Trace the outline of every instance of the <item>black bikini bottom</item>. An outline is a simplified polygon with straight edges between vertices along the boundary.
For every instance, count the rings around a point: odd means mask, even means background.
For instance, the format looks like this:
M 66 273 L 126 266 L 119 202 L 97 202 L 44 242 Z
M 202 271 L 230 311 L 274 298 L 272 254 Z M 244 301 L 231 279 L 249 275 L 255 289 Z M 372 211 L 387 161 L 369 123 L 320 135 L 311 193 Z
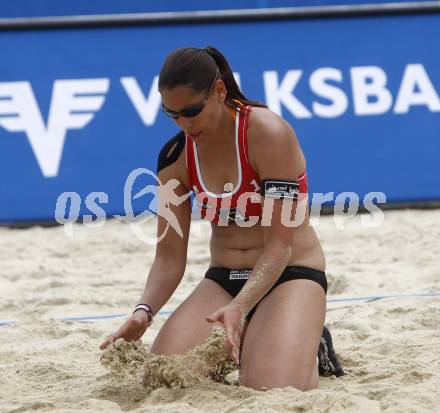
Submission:
M 252 270 L 253 269 L 230 269 L 222 267 L 210 267 L 205 274 L 205 278 L 209 279 L 215 282 L 233 297 L 235 297 L 241 290 L 248 278 Z M 323 288 L 325 293 L 327 293 L 327 280 L 325 272 L 306 267 L 296 266 L 288 266 L 285 269 L 268 292 L 260 301 L 262 300 L 279 285 L 287 281 L 299 279 L 305 279 L 315 281 Z M 247 316 L 248 321 L 252 317 L 259 303 L 251 310 Z

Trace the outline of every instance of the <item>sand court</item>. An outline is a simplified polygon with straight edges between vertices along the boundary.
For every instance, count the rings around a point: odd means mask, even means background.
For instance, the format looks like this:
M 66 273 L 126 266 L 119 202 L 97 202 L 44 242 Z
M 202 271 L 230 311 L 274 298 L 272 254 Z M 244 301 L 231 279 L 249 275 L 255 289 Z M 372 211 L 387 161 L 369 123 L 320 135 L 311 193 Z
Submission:
M 115 220 L 106 222 L 102 227 L 90 228 L 74 224 L 72 237 L 68 237 L 62 227 L 46 228 L 36 227 L 24 230 L 0 229 L 0 254 L 2 265 L 0 272 L 0 319 L 16 322 L 0 326 L 0 412 L 44 411 L 49 412 L 101 411 L 162 412 L 182 411 L 255 412 L 327 411 L 356 412 L 434 412 L 440 401 L 440 299 L 437 295 L 440 291 L 440 210 L 404 210 L 387 212 L 382 226 L 375 228 L 363 228 L 360 216 L 344 221 L 344 230 L 337 230 L 332 216 L 321 217 L 315 227 L 326 254 L 329 281 L 327 323 L 331 327 L 336 349 L 347 374 L 344 378 L 320 378 L 320 388 L 306 393 L 290 388 L 262 392 L 205 379 L 191 379 L 182 385 L 187 370 L 171 359 L 168 366 L 175 368 L 177 380 L 153 386 L 145 381 L 145 354 L 168 315 L 191 291 L 201 279 L 209 263 L 209 225 L 194 223 L 190 240 L 187 269 L 183 281 L 140 343 L 123 343 L 109 350 L 119 373 L 100 362 L 101 352 L 98 347 L 101 340 L 119 326 L 124 318 L 115 316 L 130 312 L 143 289 L 148 269 L 154 259 L 154 246 L 140 242 L 128 225 Z M 62 320 L 58 318 L 112 316 L 107 318 L 86 321 Z M 155 224 L 153 220 L 147 224 L 153 233 Z M 150 362 L 150 374 L 156 374 Z M 392 296 L 379 299 L 374 296 Z

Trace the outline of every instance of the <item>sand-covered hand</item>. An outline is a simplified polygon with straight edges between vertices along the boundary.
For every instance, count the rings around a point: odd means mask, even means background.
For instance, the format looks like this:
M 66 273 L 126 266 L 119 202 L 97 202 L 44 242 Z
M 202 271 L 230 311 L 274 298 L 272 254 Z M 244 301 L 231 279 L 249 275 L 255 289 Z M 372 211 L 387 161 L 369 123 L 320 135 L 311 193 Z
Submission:
M 243 319 L 239 306 L 232 304 L 223 307 L 206 317 L 206 320 L 210 322 L 220 322 L 223 324 L 226 331 L 227 339 L 231 347 L 231 356 L 235 363 L 239 366 L 240 352 L 240 340 L 243 327 Z
M 112 342 L 118 340 L 116 339 L 122 338 L 126 341 L 135 341 L 140 339 L 145 332 L 148 326 L 149 320 L 148 315 L 143 311 L 136 311 L 133 315 L 120 326 L 118 330 L 113 333 L 105 340 L 100 344 L 100 349 L 103 350 Z

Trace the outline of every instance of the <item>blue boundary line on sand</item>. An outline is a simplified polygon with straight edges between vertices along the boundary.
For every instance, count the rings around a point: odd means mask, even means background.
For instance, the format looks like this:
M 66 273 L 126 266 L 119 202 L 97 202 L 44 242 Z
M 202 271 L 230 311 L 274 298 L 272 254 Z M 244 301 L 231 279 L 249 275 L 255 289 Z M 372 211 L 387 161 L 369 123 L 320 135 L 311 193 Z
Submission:
M 417 298 L 436 297 L 440 297 L 440 292 L 434 292 L 432 293 L 427 293 L 407 294 L 403 294 L 381 295 L 370 296 L 350 297 L 336 298 L 327 300 L 327 303 L 353 302 L 356 301 L 364 301 L 368 302 L 377 301 L 383 299 L 391 298 L 395 299 L 404 298 Z
M 326 303 L 364 302 L 369 302 L 378 301 L 384 299 L 424 298 L 440 297 L 440 292 L 435 292 L 431 293 L 407 294 L 378 295 L 372 296 L 347 297 L 328 299 Z M 89 322 L 101 320 L 118 318 L 127 316 L 127 313 L 115 313 L 117 314 L 101 315 L 77 316 L 65 316 L 52 318 L 53 320 L 66 321 L 72 321 Z M 0 327 L 18 323 L 14 320 L 0 320 Z M 159 315 L 169 316 L 173 311 L 165 311 L 159 311 Z

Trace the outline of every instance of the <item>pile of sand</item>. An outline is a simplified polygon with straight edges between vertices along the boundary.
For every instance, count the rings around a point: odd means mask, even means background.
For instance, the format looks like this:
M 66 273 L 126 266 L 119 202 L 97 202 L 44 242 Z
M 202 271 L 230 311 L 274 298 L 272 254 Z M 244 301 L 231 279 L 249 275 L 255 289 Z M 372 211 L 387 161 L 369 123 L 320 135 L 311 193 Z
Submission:
M 231 384 L 227 379 L 228 375 L 237 370 L 237 366 L 231 361 L 225 345 L 226 339 L 224 329 L 216 327 L 206 342 L 183 355 L 166 356 L 151 354 L 149 346 L 143 346 L 141 342 L 126 342 L 122 339 L 118 339 L 105 350 L 101 358 L 101 364 L 110 370 L 117 379 L 124 380 L 127 376 L 131 376 L 139 381 L 146 389 L 154 389 L 162 387 L 173 388 L 189 388 L 210 381 L 226 384 Z

